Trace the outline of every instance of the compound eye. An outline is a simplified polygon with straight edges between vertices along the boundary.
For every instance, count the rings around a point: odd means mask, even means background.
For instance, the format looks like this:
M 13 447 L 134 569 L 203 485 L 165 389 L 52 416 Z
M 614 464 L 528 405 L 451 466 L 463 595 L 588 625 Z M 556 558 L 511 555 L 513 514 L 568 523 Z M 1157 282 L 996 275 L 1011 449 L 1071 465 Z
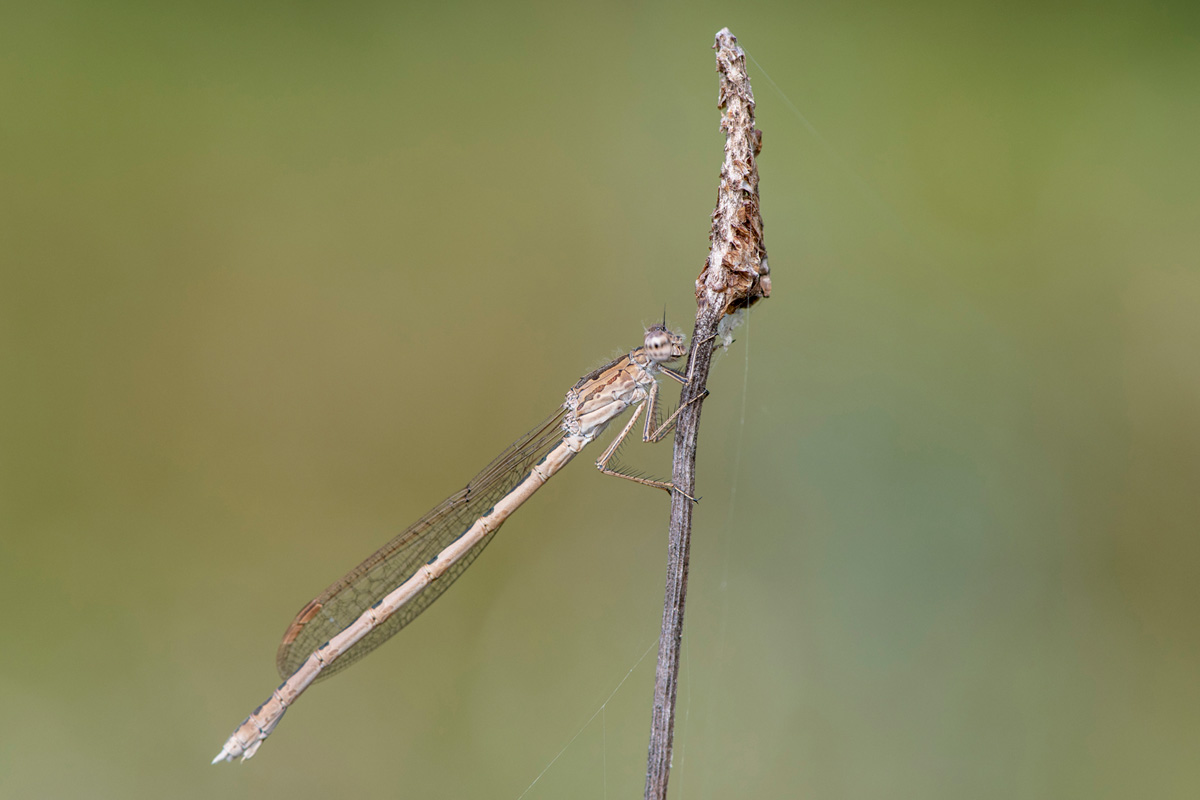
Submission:
M 645 344 L 646 354 L 655 362 L 663 362 L 672 360 L 678 357 L 679 349 L 671 335 L 661 332 L 655 332 L 646 337 Z

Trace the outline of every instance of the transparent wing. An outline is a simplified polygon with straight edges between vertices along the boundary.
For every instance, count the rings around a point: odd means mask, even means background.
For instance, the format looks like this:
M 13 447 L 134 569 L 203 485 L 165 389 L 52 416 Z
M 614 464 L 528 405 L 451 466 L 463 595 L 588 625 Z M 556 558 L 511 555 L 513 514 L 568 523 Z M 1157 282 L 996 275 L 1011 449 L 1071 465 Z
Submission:
M 461 535 L 473 522 L 527 476 L 532 466 L 563 439 L 561 424 L 565 411 L 561 409 L 510 446 L 461 490 L 456 492 L 308 603 L 288 627 L 277 653 L 277 667 L 281 676 L 287 678 L 318 648 L 415 573 L 417 569 Z M 322 679 L 338 672 L 368 654 L 419 615 L 459 577 L 493 537 L 489 534 L 435 581 L 321 672 Z

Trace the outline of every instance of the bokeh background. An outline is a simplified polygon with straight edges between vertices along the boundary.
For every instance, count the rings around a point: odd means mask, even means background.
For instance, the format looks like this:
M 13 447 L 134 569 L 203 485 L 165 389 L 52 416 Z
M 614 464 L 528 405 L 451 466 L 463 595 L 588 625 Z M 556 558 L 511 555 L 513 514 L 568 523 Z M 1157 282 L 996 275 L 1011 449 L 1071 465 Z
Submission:
M 517 797 L 554 761 L 525 797 L 631 797 L 641 792 L 653 673 L 665 561 L 666 497 L 574 465 L 522 510 L 457 586 L 394 642 L 304 698 L 251 763 L 209 766 L 226 735 L 277 684 L 272 655 L 286 623 L 311 596 L 449 493 L 552 408 L 578 376 L 632 345 L 662 311 L 690 330 L 693 280 L 703 261 L 721 151 L 711 39 L 728 24 L 749 53 L 762 130 L 762 204 L 775 288 L 716 366 L 702 425 L 697 522 L 672 797 L 1192 798 L 1200 784 L 1200 361 L 1200 62 L 1196 12 L 1181 4 L 741 4 L 65 3 L 8 5 L 0 17 L 0 599 L 0 796 L 18 798 Z M 665 472 L 667 447 L 629 459 Z

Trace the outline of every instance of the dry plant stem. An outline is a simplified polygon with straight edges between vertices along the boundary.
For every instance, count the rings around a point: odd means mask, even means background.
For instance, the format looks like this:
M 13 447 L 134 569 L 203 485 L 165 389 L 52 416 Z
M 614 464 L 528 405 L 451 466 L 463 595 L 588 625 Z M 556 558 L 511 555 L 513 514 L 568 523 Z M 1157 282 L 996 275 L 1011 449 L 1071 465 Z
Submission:
M 671 763 L 680 650 L 687 587 L 693 502 L 687 498 L 695 495 L 695 457 L 702 402 L 688 402 L 704 394 L 713 351 L 726 332 L 723 320 L 770 294 L 770 281 L 759 211 L 756 156 L 761 147 L 761 133 L 754 128 L 754 100 L 745 66 L 745 57 L 728 28 L 717 33 L 714 46 L 720 81 L 719 107 L 722 111 L 721 128 L 727 135 L 716 208 L 713 213 L 709 257 L 695 284 L 698 307 L 687 371 L 688 383 L 684 386 L 680 402 L 685 405 L 677 420 L 673 460 L 673 485 L 679 489 L 672 496 L 666 588 L 658 659 L 645 791 L 646 800 L 665 798 Z

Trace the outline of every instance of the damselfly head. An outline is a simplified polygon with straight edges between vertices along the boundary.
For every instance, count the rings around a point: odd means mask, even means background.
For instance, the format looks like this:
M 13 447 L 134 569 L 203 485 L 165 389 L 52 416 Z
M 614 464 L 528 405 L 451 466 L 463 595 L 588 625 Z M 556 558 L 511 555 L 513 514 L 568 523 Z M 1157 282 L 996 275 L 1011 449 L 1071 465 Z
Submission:
M 663 325 L 655 324 L 646 331 L 644 342 L 644 350 L 647 356 L 654 362 L 661 363 L 672 361 L 682 357 L 687 353 L 684 347 L 684 337 L 669 330 Z

